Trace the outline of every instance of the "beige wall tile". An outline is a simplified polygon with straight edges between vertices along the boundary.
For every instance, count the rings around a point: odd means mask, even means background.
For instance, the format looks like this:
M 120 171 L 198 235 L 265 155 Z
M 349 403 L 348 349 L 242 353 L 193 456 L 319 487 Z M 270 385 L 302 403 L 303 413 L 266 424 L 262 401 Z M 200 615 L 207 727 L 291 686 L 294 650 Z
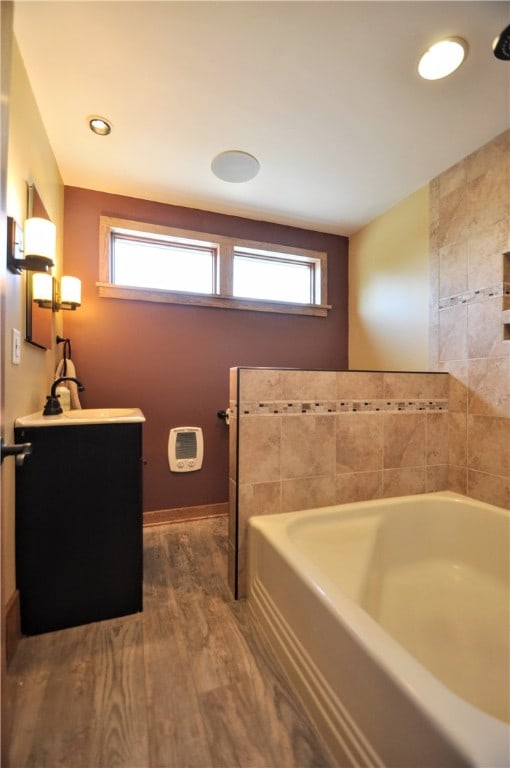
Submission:
M 510 418 L 510 357 L 504 358 L 486 358 L 469 360 L 469 413 L 487 416 L 497 416 Z
M 233 594 L 235 592 L 236 564 L 235 559 L 235 555 L 237 538 L 236 533 L 237 527 L 236 510 L 237 508 L 235 494 L 229 493 L 228 526 L 227 544 L 228 548 L 228 558 L 227 562 L 228 578 L 229 586 Z
M 240 505 L 243 509 L 243 522 L 245 522 L 251 517 L 257 515 L 278 514 L 281 510 L 280 506 L 281 486 L 280 482 L 263 482 L 261 483 L 240 485 L 239 490 L 239 501 Z
M 503 342 L 502 298 L 460 304 L 439 311 L 439 299 L 474 290 L 482 290 L 510 279 L 510 257 L 502 258 L 510 249 L 510 130 L 434 179 L 430 185 L 430 305 L 429 350 L 430 370 L 450 372 L 450 376 L 435 377 L 431 374 L 395 374 L 365 371 L 331 372 L 282 371 L 282 400 L 423 399 L 449 398 L 449 413 L 344 413 L 329 417 L 334 425 L 333 471 L 330 476 L 331 444 L 313 421 L 296 422 L 285 431 L 285 472 L 305 473 L 311 465 L 315 470 L 308 475 L 286 479 L 281 484 L 282 510 L 286 511 L 387 496 L 403 495 L 448 489 L 508 508 L 510 504 L 510 342 Z M 280 399 L 258 371 L 246 400 L 260 401 Z M 271 450 L 280 451 L 279 435 L 253 430 L 250 450 L 253 458 L 272 437 Z M 315 457 L 320 441 L 325 439 L 327 473 Z M 272 485 L 273 461 L 261 483 Z M 274 478 L 274 488 L 280 489 L 279 476 Z M 246 499 L 246 509 L 250 510 L 254 500 Z M 381 437 L 384 453 L 381 471 Z M 316 419 L 309 415 L 295 418 Z M 302 449 L 296 453 L 294 442 Z
M 236 480 L 237 472 L 237 437 L 238 421 L 237 416 L 230 417 L 229 430 L 229 477 L 234 480 Z
M 440 205 L 439 214 L 441 217 L 441 209 L 444 208 L 444 202 L 453 192 L 464 188 L 467 180 L 467 158 L 465 158 L 442 173 L 438 178 Z
M 238 596 L 243 598 L 246 594 L 249 527 L 248 522 L 253 515 L 268 514 L 273 514 L 280 511 L 280 482 L 267 483 L 240 485 L 239 490 L 239 502 L 238 543 Z
M 284 479 L 317 475 L 334 474 L 335 466 L 335 415 L 322 415 L 291 415 L 282 418 L 281 439 L 281 477 Z
M 430 222 L 429 237 L 429 246 L 432 252 L 438 253 L 439 248 L 441 244 L 440 241 L 440 237 L 441 231 L 439 217 L 435 220 Z
M 426 471 L 425 467 L 408 467 L 397 469 L 385 469 L 383 473 L 383 497 L 388 497 L 419 494 L 426 492 Z
M 500 475 L 504 477 L 510 477 L 510 419 L 494 418 L 484 416 L 468 415 L 467 425 L 468 429 L 468 468 L 495 475 Z
M 384 449 L 383 464 L 385 469 L 390 468 L 423 466 L 425 464 L 426 420 L 425 414 L 403 413 L 384 413 Z
M 229 399 L 237 402 L 238 393 L 237 392 L 237 378 L 238 368 L 234 367 L 229 369 Z
M 508 248 L 508 239 L 510 231 L 510 221 L 505 218 L 478 233 L 471 236 L 469 240 L 468 253 L 468 287 L 472 290 L 477 290 L 500 283 L 504 279 L 503 270 L 504 259 L 503 255 Z
M 508 219 L 510 211 L 510 189 L 508 171 L 508 165 L 500 162 L 491 167 L 487 172 L 470 182 L 468 186 L 468 211 L 469 215 L 468 222 L 471 233 L 479 232 L 488 228 L 503 219 Z
M 462 240 L 465 236 L 465 232 L 467 212 L 467 195 L 465 186 L 461 185 L 446 194 L 440 196 L 440 211 L 438 233 L 438 244 L 439 248 Z
M 481 501 L 499 506 L 506 510 L 510 509 L 510 478 L 493 475 L 473 470 L 468 470 L 468 495 Z
M 262 482 L 280 479 L 281 416 L 241 416 L 238 427 L 240 431 L 239 462 L 239 483 Z
M 439 325 L 433 324 L 429 327 L 429 353 L 428 357 L 429 363 L 429 370 L 434 371 L 439 370 Z
M 343 413 L 336 416 L 336 474 L 340 473 L 382 469 L 383 463 L 383 413 Z
M 440 263 L 439 294 L 441 298 L 448 297 L 462 293 L 468 289 L 468 241 L 465 239 L 454 243 L 443 246 L 439 252 Z
M 260 402 L 278 400 L 282 400 L 282 394 L 281 371 L 273 369 L 240 369 L 240 392 L 239 399 L 243 402 Z
M 449 393 L 449 375 L 439 375 L 430 373 L 426 375 L 425 382 L 427 388 L 424 392 L 424 397 L 427 398 L 448 399 Z
M 504 441 L 510 442 L 508 433 L 510 388 L 509 383 L 510 343 L 503 341 L 502 313 L 505 299 L 491 298 L 445 309 L 439 312 L 438 354 L 440 369 L 451 372 L 449 392 L 449 487 L 460 492 L 467 492 L 468 411 L 469 415 L 469 456 L 474 468 L 478 494 L 486 500 L 494 493 L 505 499 L 508 460 Z M 464 284 L 465 272 L 460 243 L 467 241 L 467 290 L 482 290 L 499 285 L 504 279 L 505 263 L 504 253 L 510 250 L 510 131 L 506 131 L 433 181 L 431 185 L 431 205 L 435 206 L 436 215 L 431 218 L 431 243 L 433 248 L 441 247 L 440 275 L 441 295 Z M 432 309 L 430 333 L 430 364 L 435 362 L 435 333 L 434 314 Z M 431 269 L 431 282 L 438 279 Z M 437 230 L 435 220 L 440 221 Z
M 430 261 L 429 266 L 429 324 L 434 326 L 439 324 L 439 295 L 440 267 L 439 250 L 431 248 L 429 256 Z
M 443 465 L 429 466 L 426 467 L 426 492 L 429 493 L 441 491 L 448 489 L 448 464 L 441 464 Z
M 448 376 L 443 374 L 433 373 L 421 373 L 384 373 L 384 398 L 391 399 L 400 399 L 404 400 L 415 399 L 446 399 L 448 396 Z
M 439 204 L 440 194 L 439 181 L 439 177 L 436 177 L 430 182 L 429 187 L 429 214 L 431 226 L 439 220 Z
M 426 464 L 431 465 L 448 464 L 448 412 L 442 413 L 426 413 Z
M 280 372 L 282 387 L 282 400 L 334 400 L 336 391 L 336 372 L 332 371 L 295 371 L 288 370 Z
M 467 495 L 468 491 L 467 486 L 467 466 L 456 466 L 451 463 L 448 467 L 448 489 L 456 493 Z
M 340 400 L 361 399 L 379 399 L 383 397 L 383 373 L 379 372 L 361 371 L 344 371 L 336 373 L 336 393 L 335 397 Z
M 503 357 L 509 354 L 509 350 L 503 339 L 503 326 L 502 317 L 503 303 L 501 297 L 496 297 L 473 303 L 468 306 L 468 353 L 466 357 L 472 358 L 493 357 Z
M 448 460 L 449 464 L 459 466 L 467 466 L 467 417 L 466 413 L 458 412 L 460 413 L 449 413 L 448 423 L 449 431 L 449 438 L 448 442 L 449 452 L 449 456 Z
M 237 519 L 236 521 L 237 500 L 236 496 L 237 488 L 237 484 L 231 479 L 229 482 L 229 496 L 228 519 L 228 540 L 235 546 L 236 539 Z
M 465 158 L 466 166 L 466 181 L 470 182 L 478 177 L 483 175 L 496 166 L 500 165 L 506 156 L 508 163 L 508 158 L 510 154 L 510 130 L 506 130 L 489 142 Z
M 382 496 L 382 481 L 383 473 L 381 469 L 380 471 L 369 471 L 338 474 L 336 477 L 336 492 L 335 503 L 341 504 L 379 498 Z
M 452 360 L 464 360 L 468 357 L 467 334 L 467 306 L 462 304 L 444 309 L 439 312 L 439 358 L 440 362 Z
M 450 413 L 455 412 L 466 412 L 468 399 L 468 361 L 449 361 L 441 363 L 440 368 L 450 373 L 448 385 L 448 410 Z
M 282 512 L 293 511 L 331 505 L 335 504 L 335 478 L 333 474 L 332 476 L 300 478 L 289 480 L 282 481 Z

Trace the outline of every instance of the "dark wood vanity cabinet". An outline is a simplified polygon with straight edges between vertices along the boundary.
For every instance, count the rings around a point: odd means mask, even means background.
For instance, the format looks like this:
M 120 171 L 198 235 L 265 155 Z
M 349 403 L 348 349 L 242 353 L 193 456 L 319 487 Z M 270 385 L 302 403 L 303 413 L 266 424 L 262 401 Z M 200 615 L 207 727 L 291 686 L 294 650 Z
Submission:
M 43 427 L 16 427 L 15 433 L 16 442 L 32 442 L 32 454 L 23 465 L 16 468 L 16 570 L 21 609 L 21 626 L 23 634 L 36 634 L 142 611 L 143 554 L 142 550 L 142 423 L 109 423 Z

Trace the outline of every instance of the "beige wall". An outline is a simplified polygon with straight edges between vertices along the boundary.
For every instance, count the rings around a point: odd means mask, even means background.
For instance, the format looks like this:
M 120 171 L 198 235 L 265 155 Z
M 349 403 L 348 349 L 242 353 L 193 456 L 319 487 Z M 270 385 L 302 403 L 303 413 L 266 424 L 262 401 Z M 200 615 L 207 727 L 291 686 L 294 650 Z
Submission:
M 17 45 L 13 45 L 9 127 L 7 189 L 7 213 L 23 226 L 26 210 L 26 183 L 35 183 L 49 216 L 57 226 L 57 260 L 60 265 L 63 234 L 63 184 L 24 69 Z M 11 329 L 17 327 L 25 337 L 25 274 L 19 276 L 7 272 L 5 325 L 2 331 L 5 335 L 5 401 L 4 424 L 6 442 L 13 442 L 14 418 L 41 409 L 55 370 L 55 350 L 43 351 L 23 341 L 21 365 L 16 366 L 11 363 Z M 14 461 L 7 461 L 2 468 L 2 484 L 4 519 L 3 562 L 4 593 L 7 602 L 15 589 L 14 532 Z
M 484 501 L 510 509 L 510 335 L 509 331 L 510 287 L 510 131 L 507 131 L 442 174 L 431 182 L 431 309 L 430 330 L 431 370 L 447 371 L 452 374 L 451 384 L 449 426 L 449 488 Z
M 369 370 L 428 371 L 429 242 L 429 191 L 427 186 L 417 191 L 369 224 L 350 238 L 349 249 L 349 370 Z

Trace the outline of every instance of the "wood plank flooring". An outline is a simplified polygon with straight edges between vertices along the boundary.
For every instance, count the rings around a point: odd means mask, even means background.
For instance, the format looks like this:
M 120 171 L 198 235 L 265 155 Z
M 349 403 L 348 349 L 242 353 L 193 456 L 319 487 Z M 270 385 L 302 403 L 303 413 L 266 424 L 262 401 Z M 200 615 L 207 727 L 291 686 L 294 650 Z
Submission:
M 333 768 L 315 732 L 296 701 L 269 650 L 259 641 L 243 601 L 233 602 L 228 591 L 226 571 L 226 518 L 215 518 L 144 529 L 144 613 L 23 639 L 9 670 L 7 683 L 11 768 L 324 768 Z

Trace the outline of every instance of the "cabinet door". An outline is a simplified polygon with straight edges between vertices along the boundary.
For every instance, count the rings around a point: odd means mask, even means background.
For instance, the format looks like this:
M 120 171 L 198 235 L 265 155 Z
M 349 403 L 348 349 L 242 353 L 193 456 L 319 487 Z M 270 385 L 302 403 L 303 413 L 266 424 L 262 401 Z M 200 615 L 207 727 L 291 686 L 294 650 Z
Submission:
M 141 424 L 109 424 L 19 429 L 19 439 L 32 442 L 33 454 L 16 473 L 16 541 L 17 575 L 22 617 L 22 631 L 31 634 L 128 614 L 142 609 L 142 531 Z

